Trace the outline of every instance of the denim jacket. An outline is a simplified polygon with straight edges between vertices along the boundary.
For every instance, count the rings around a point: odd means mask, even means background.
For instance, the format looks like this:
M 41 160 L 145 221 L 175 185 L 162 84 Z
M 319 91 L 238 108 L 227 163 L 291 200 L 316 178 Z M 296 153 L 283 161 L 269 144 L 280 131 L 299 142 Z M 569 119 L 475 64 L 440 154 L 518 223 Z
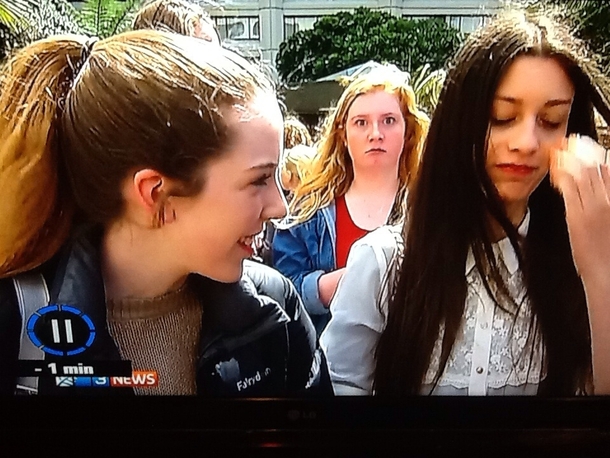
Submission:
M 320 209 L 308 220 L 287 229 L 278 229 L 273 240 L 272 250 L 274 267 L 291 280 L 301 296 L 306 309 L 310 315 L 319 335 L 330 319 L 330 313 L 328 308 L 324 307 L 319 297 L 318 280 L 321 275 L 336 269 L 336 208 L 334 201 L 329 205 Z

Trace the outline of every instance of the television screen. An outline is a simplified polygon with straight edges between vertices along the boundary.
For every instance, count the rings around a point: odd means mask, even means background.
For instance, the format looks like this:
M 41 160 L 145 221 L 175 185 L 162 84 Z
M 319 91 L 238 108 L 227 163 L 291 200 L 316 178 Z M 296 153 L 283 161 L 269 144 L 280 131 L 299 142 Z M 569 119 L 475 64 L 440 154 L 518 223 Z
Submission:
M 610 329 L 606 324 L 605 240 L 610 218 L 610 174 L 606 146 L 610 109 L 602 78 L 562 29 L 521 11 L 492 20 L 500 2 L 390 2 L 383 9 L 328 2 L 227 3 L 204 12 L 195 1 L 184 4 L 178 28 L 156 30 L 163 0 L 111 7 L 115 28 L 109 31 L 89 1 L 72 8 L 66 2 L 0 2 L 1 73 L 0 92 L 0 410 L 5 421 L 0 431 L 0 450 L 27 454 L 37 445 L 48 451 L 121 454 L 136 445 L 139 452 L 178 455 L 213 449 L 232 456 L 257 449 L 312 456 L 367 456 L 496 455 L 607 456 L 610 443 L 610 397 L 605 397 Z M 150 22 L 128 8 L 154 5 Z

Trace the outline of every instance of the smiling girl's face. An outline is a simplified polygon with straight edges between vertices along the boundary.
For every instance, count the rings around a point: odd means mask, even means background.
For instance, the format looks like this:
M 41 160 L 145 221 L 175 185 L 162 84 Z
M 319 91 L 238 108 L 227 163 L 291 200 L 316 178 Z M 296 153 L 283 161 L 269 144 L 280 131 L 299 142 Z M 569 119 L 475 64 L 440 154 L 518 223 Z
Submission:
M 231 109 L 227 119 L 233 140 L 229 149 L 218 158 L 210 161 L 202 170 L 204 186 L 201 192 L 195 197 L 173 197 L 172 201 L 177 214 L 176 221 L 167 227 L 172 229 L 171 237 L 175 251 L 175 259 L 182 260 L 185 273 L 194 272 L 224 282 L 237 281 L 241 274 L 243 260 L 252 255 L 252 238 L 262 231 L 264 222 L 272 218 L 282 218 L 286 213 L 286 203 L 280 191 L 276 172 L 283 140 L 283 121 L 278 104 L 272 95 L 265 94 L 258 97 L 242 110 Z
M 560 146 L 566 135 L 568 120 L 574 93 L 573 85 L 563 68 L 557 61 L 551 58 L 528 56 L 522 56 L 515 59 L 500 82 L 494 98 L 490 122 L 490 129 L 486 163 L 486 169 L 504 204 L 509 218 L 514 222 L 525 216 L 529 197 L 549 171 L 549 155 L 551 150 Z

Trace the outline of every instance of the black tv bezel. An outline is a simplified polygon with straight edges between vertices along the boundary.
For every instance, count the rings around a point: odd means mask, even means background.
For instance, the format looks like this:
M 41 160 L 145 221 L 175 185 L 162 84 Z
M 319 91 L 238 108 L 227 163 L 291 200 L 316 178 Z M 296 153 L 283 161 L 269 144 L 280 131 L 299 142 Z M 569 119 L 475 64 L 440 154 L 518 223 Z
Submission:
M 496 450 L 495 455 L 522 451 L 551 453 L 555 456 L 608 456 L 610 452 L 610 396 L 598 396 L 560 399 L 525 397 L 418 397 L 391 399 L 372 397 L 344 397 L 301 399 L 256 398 L 252 399 L 229 399 L 186 397 L 53 397 L 15 396 L 1 400 L 2 416 L 8 420 L 8 428 L 3 428 L 4 441 L 14 440 L 20 443 L 34 437 L 61 450 L 71 446 L 74 440 L 89 440 L 104 446 L 115 444 L 144 443 L 153 450 L 167 448 L 174 452 L 184 448 L 185 453 L 193 446 L 221 445 L 226 451 L 247 448 L 304 450 L 346 453 L 363 453 L 367 456 L 399 450 L 424 454 L 479 450 Z

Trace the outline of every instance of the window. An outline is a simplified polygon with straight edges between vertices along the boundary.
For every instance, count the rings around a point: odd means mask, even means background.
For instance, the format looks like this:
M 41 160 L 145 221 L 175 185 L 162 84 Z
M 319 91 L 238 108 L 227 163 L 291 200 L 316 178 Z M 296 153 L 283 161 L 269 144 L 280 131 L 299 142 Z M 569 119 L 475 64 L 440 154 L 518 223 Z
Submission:
M 489 16 L 480 15 L 464 16 L 452 15 L 447 17 L 447 21 L 448 23 L 462 32 L 469 33 L 482 26 L 490 20 Z
M 245 16 L 241 17 L 213 17 L 214 20 L 222 40 L 260 40 L 260 29 L 259 18 L 256 16 Z
M 428 15 L 404 15 L 403 18 L 411 20 L 439 19 L 444 21 L 448 24 L 464 33 L 469 33 L 481 26 L 485 24 L 490 20 L 490 16 L 482 15 L 436 15 L 432 16 Z
M 442 15 L 403 15 L 403 19 L 412 20 L 425 20 L 432 19 L 441 20 L 447 22 L 446 16 Z
M 320 18 L 317 16 L 284 16 L 284 40 L 286 40 L 295 33 L 301 30 L 305 30 L 313 28 L 314 24 Z

